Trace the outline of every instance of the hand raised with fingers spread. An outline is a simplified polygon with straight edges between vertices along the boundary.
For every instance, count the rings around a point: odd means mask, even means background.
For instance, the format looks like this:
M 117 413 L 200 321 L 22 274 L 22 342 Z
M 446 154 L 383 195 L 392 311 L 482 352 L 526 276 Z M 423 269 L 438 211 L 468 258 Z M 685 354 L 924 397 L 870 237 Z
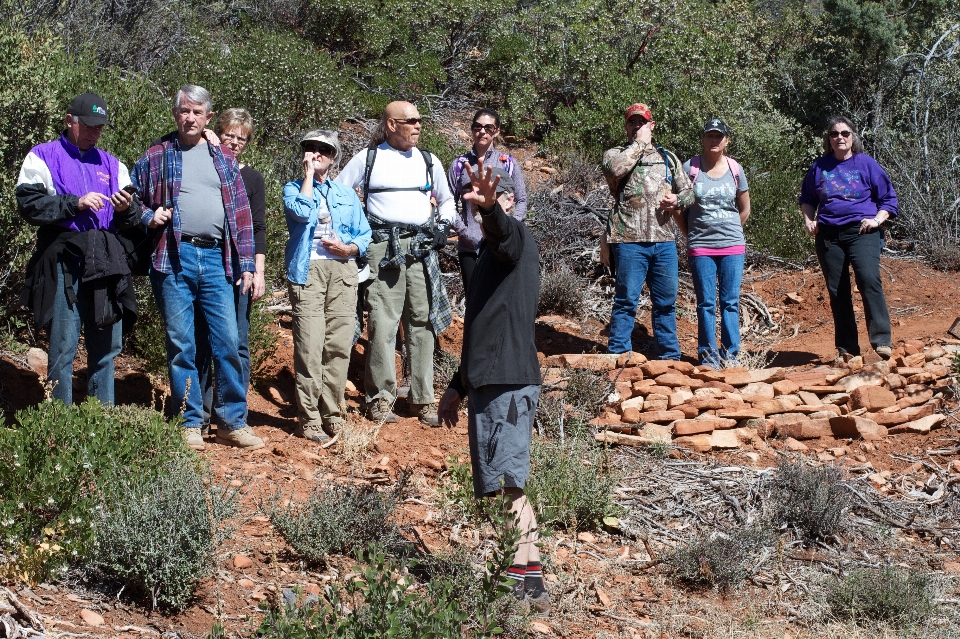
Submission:
M 489 211 L 493 209 L 496 201 L 496 189 L 500 181 L 500 176 L 493 176 L 492 169 L 484 167 L 482 158 L 478 158 L 477 171 L 473 171 L 471 165 L 465 165 L 465 169 L 470 179 L 471 190 L 462 196 L 462 200 L 473 202 L 477 205 L 479 209 Z

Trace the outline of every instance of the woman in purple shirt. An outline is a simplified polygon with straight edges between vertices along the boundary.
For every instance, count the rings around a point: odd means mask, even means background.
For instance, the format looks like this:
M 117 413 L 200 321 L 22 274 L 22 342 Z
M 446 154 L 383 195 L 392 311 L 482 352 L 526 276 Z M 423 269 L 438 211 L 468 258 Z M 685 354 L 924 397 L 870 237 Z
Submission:
M 891 326 L 880 275 L 880 256 L 883 245 L 883 222 L 898 214 L 898 201 L 890 178 L 874 159 L 863 152 L 862 142 L 852 122 L 847 117 L 835 116 L 828 121 L 823 140 L 824 155 L 817 159 L 804 178 L 799 199 L 807 232 L 815 236 L 817 256 L 828 288 L 835 327 L 835 343 L 840 357 L 846 359 L 860 354 L 858 334 L 848 267 L 852 267 L 862 299 L 870 343 L 878 355 L 885 359 L 891 356 Z

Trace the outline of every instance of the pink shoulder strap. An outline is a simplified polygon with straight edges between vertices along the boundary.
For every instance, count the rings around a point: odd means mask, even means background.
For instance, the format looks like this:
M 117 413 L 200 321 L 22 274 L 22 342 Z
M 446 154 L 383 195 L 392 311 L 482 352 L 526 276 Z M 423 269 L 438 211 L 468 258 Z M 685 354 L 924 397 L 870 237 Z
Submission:
M 741 168 L 738 162 L 731 157 L 727 156 L 727 160 L 730 170 L 735 182 L 736 187 L 739 191 L 741 171 Z
M 690 161 L 690 165 L 689 176 L 691 180 L 691 184 L 694 184 L 700 171 L 700 167 L 701 163 L 699 155 L 693 157 Z

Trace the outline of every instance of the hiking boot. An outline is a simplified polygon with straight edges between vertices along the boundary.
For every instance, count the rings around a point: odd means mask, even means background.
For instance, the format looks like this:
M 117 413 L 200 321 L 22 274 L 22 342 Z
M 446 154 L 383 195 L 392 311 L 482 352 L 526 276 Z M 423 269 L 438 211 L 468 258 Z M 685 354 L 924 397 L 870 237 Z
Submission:
M 398 423 L 398 417 L 392 411 L 392 403 L 388 400 L 384 398 L 380 398 L 375 400 L 368 405 L 368 409 L 369 419 L 374 422 L 381 423 Z
M 294 434 L 299 437 L 312 441 L 322 443 L 329 441 L 330 437 L 324 432 L 323 428 L 317 425 L 312 425 L 305 427 L 298 425 Z
M 193 427 L 191 428 L 183 428 L 182 435 L 185 442 L 191 449 L 198 450 L 203 450 L 205 445 L 200 428 Z
M 551 608 L 550 596 L 546 589 L 535 589 L 537 590 L 526 589 L 524 592 L 524 600 L 530 607 L 531 611 L 540 616 L 545 616 L 549 615 Z
M 418 417 L 420 422 L 426 425 L 435 426 L 439 424 L 437 404 L 434 402 L 427 404 L 413 404 L 412 407 Z
M 875 349 L 876 354 L 884 360 L 889 360 L 892 355 L 892 350 L 890 346 L 880 346 Z
M 323 431 L 330 437 L 334 436 L 342 430 L 346 422 L 341 418 L 336 417 L 325 420 L 322 426 Z
M 262 439 L 256 436 L 252 428 L 248 426 L 233 430 L 228 430 L 221 428 L 217 428 L 216 439 L 216 443 L 223 445 L 236 447 L 249 450 L 253 450 L 261 448 L 265 445 Z

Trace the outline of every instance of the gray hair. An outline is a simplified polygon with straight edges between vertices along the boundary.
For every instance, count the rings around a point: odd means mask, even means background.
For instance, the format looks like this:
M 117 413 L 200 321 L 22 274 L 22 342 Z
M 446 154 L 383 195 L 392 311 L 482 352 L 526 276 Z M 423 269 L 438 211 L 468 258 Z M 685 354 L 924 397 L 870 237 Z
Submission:
M 212 111 L 212 98 L 210 92 L 204 88 L 198 85 L 184 84 L 178 91 L 175 98 L 174 108 L 179 108 L 183 99 L 193 103 L 204 104 L 207 112 Z

